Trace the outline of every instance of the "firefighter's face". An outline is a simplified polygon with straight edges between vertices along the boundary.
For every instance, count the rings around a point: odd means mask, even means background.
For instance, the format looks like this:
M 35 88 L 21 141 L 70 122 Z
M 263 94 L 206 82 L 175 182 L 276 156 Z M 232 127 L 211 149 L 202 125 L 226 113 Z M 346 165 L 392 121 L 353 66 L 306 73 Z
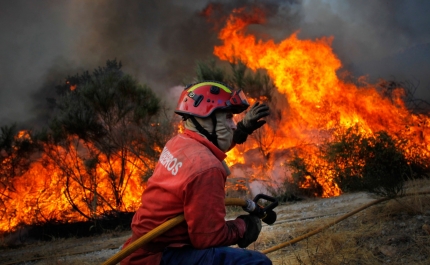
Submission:
M 233 119 L 234 115 L 232 114 L 234 113 L 228 112 L 226 114 L 226 125 L 233 130 L 233 131 L 237 129 L 237 126 L 234 120 Z

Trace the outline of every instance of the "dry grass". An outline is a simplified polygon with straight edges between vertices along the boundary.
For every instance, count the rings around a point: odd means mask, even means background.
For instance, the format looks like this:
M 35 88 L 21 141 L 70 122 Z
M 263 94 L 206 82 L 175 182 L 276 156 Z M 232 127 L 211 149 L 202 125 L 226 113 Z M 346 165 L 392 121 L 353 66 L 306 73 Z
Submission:
M 363 211 L 320 233 L 288 247 L 268 254 L 274 264 L 328 264 L 332 265 L 355 264 L 430 264 L 430 195 L 412 195 L 376 205 Z M 273 246 L 299 236 L 324 225 L 337 218 L 315 220 L 311 222 L 288 223 L 269 229 L 263 233 L 256 244 L 260 250 Z M 415 193 L 430 188 L 430 180 L 419 180 L 408 182 L 406 193 Z

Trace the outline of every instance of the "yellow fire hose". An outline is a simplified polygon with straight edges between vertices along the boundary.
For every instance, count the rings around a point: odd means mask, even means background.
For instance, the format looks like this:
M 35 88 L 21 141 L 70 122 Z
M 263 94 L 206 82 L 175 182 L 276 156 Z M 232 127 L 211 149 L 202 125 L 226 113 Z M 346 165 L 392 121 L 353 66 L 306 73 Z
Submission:
M 113 256 L 101 265 L 112 265 L 116 264 L 135 251 L 142 246 L 185 220 L 183 214 L 176 217 L 167 221 L 149 232 L 130 244 L 125 248 L 120 251 Z M 265 250 L 261 251 L 261 253 L 266 254 L 270 253 L 303 240 L 324 230 L 359 212 L 371 206 L 383 202 L 392 198 L 385 197 L 369 203 L 329 223 L 306 234 L 286 242 L 280 244 Z M 246 200 L 237 198 L 228 198 L 224 200 L 226 206 L 239 206 L 246 207 Z M 414 195 L 423 195 L 430 194 L 430 192 L 420 192 L 418 193 L 414 193 L 401 195 L 397 197 L 404 197 Z

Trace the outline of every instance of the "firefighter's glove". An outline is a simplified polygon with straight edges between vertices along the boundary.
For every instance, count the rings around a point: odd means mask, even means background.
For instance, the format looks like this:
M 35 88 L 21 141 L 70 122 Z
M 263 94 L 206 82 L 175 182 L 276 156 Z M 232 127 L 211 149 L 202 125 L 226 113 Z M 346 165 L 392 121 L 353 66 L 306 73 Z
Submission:
M 241 144 L 246 141 L 248 135 L 252 134 L 256 130 L 265 124 L 267 122 L 264 120 L 259 120 L 269 115 L 269 108 L 267 105 L 256 102 L 246 114 L 242 121 L 238 122 L 237 128 L 234 132 L 233 141 L 238 144 Z
M 240 238 L 237 243 L 240 248 L 245 248 L 251 244 L 252 243 L 256 241 L 260 233 L 262 226 L 260 218 L 259 218 L 255 215 L 242 215 L 237 217 L 240 218 L 244 220 L 246 224 L 246 230 L 243 236 L 243 238 Z

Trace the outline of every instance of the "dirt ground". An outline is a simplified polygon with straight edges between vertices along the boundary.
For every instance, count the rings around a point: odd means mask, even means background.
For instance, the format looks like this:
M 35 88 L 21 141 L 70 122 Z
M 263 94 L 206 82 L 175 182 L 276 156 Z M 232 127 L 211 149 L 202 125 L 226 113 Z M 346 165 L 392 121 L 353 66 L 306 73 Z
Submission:
M 430 196 L 425 196 L 426 200 L 413 196 L 415 203 L 411 206 L 399 200 L 393 203 L 387 202 L 374 206 L 354 215 L 314 236 L 294 244 L 267 254 L 274 264 L 406 264 L 429 264 L 430 256 Z M 297 202 L 289 202 L 276 207 L 277 221 L 270 226 L 264 224 L 259 239 L 248 248 L 261 251 L 298 237 L 318 228 L 331 223 L 338 218 L 378 198 L 365 193 L 349 193 L 337 197 L 308 199 Z M 109 232 L 100 236 L 84 238 L 54 239 L 49 242 L 36 242 L 28 243 L 16 248 L 0 248 L 0 265 L 21 264 L 96 264 L 102 263 L 118 252 L 121 246 L 130 235 L 130 231 Z M 427 182 L 418 185 L 419 189 L 430 188 Z M 229 219 L 240 213 L 229 211 Z M 397 256 L 405 248 L 407 253 Z

